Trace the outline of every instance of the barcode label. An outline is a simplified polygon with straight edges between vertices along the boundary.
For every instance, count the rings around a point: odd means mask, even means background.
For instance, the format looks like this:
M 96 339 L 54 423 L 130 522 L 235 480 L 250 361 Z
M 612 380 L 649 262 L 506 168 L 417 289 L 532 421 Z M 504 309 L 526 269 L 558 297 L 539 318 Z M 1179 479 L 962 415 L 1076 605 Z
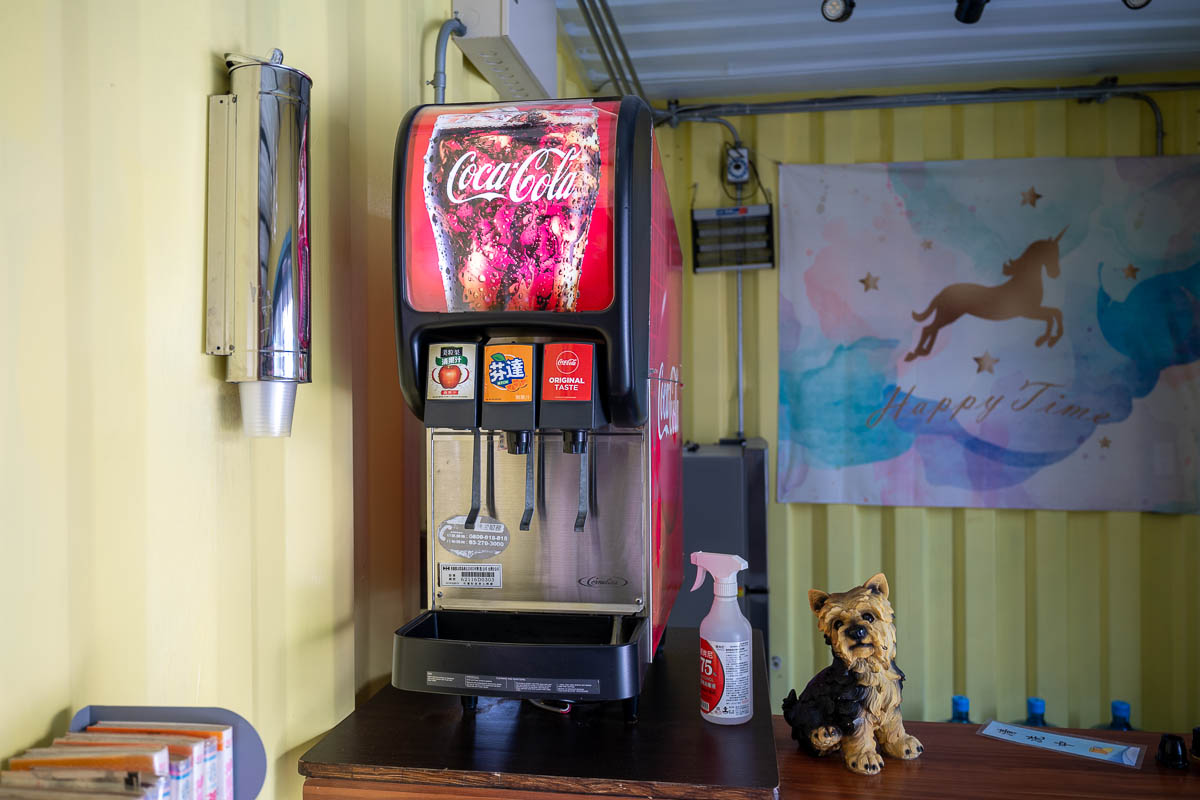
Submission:
M 502 564 L 481 564 L 439 563 L 439 587 L 469 588 L 502 588 Z

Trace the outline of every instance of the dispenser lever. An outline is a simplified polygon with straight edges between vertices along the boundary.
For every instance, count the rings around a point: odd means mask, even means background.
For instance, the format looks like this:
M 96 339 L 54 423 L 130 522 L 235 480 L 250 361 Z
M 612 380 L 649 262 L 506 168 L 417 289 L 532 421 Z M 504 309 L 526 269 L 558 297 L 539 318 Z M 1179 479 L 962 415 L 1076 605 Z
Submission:
M 585 437 L 580 450 L 580 464 L 579 501 L 577 515 L 574 526 L 574 532 L 583 532 L 589 508 L 589 457 Z
M 529 530 L 534 508 L 534 448 L 529 446 L 526 456 L 525 491 L 525 506 L 519 528 L 524 531 Z
M 473 531 L 480 511 L 481 499 L 480 482 L 481 447 L 480 428 L 473 428 L 472 470 L 471 506 L 464 522 L 464 528 Z

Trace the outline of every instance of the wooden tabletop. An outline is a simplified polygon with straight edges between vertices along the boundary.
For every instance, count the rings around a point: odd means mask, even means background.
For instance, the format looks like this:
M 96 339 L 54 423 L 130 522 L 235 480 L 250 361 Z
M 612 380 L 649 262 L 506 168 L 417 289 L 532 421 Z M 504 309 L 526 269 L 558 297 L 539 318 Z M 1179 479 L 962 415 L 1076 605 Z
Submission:
M 1169 770 L 1154 761 L 1160 734 L 1147 732 L 1083 731 L 1063 730 L 1077 736 L 1144 745 L 1148 748 L 1141 769 L 1098 762 L 980 736 L 975 732 L 983 726 L 905 721 L 906 730 L 920 739 L 926 750 L 917 761 L 886 760 L 880 775 L 865 777 L 849 772 L 837 757 L 815 758 L 799 750 L 783 717 L 774 718 L 782 800 L 794 798 L 950 799 L 1005 800 L 1080 798 L 1147 800 L 1154 798 L 1200 798 L 1200 763 L 1193 761 L 1189 770 Z
M 983 800 L 1107 799 L 1136 800 L 1163 798 L 1200 798 L 1200 763 L 1194 762 L 1188 771 L 1166 769 L 1153 761 L 1159 734 L 1138 732 L 1075 731 L 1079 735 L 1140 744 L 1149 748 L 1140 770 L 1055 754 L 976 735 L 977 726 L 914 722 L 905 726 L 927 746 L 922 758 L 914 761 L 887 760 L 879 776 L 865 777 L 848 772 L 836 757 L 818 759 L 798 750 L 782 717 L 773 718 L 778 757 L 781 800 L 811 798 L 925 800 L 976 798 Z M 578 800 L 581 794 L 552 790 L 534 792 L 503 787 L 498 775 L 490 786 L 486 780 L 473 787 L 422 785 L 390 781 L 311 778 L 305 782 L 304 800 L 434 800 L 469 797 L 475 800 Z M 644 800 L 646 794 L 609 794 L 605 800 Z
M 304 800 L 407 800 L 465 798 L 480 800 L 577 800 L 582 796 L 603 796 L 608 800 L 715 797 L 724 800 L 771 799 L 777 784 L 783 800 L 815 798 L 1037 800 L 1096 798 L 1200 798 L 1200 762 L 1185 770 L 1169 770 L 1156 763 L 1157 732 L 1069 731 L 1085 737 L 1135 743 L 1149 748 L 1140 770 L 1041 750 L 977 735 L 980 726 L 906 721 L 907 730 L 922 740 L 926 751 L 915 761 L 887 759 L 880 775 L 865 777 L 849 772 L 837 756 L 819 759 L 799 750 L 774 701 L 756 692 L 755 718 L 748 725 L 725 727 L 702 722 L 697 711 L 698 660 L 692 635 L 677 635 L 673 628 L 665 653 L 649 673 L 640 722 L 625 726 L 620 704 L 578 705 L 569 716 L 559 716 L 513 699 L 481 698 L 477 712 L 464 713 L 456 696 L 404 692 L 388 687 L 360 707 L 301 758 L 298 770 L 306 776 Z M 767 685 L 760 637 L 755 641 L 755 678 Z
M 681 628 L 669 631 L 663 650 L 648 671 L 637 724 L 626 724 L 621 703 L 577 704 L 568 715 L 555 714 L 518 700 L 481 697 L 476 711 L 464 712 L 457 696 L 403 691 L 386 686 L 301 757 L 298 768 L 307 778 L 305 797 L 406 797 L 410 795 L 329 794 L 330 785 L 312 779 L 340 781 L 388 781 L 398 785 L 461 787 L 453 797 L 526 795 L 477 795 L 468 790 L 518 790 L 549 800 L 544 792 L 687 799 L 771 800 L 779 783 L 762 636 L 754 632 L 755 716 L 746 725 L 728 726 L 709 724 L 699 717 L 698 630 Z

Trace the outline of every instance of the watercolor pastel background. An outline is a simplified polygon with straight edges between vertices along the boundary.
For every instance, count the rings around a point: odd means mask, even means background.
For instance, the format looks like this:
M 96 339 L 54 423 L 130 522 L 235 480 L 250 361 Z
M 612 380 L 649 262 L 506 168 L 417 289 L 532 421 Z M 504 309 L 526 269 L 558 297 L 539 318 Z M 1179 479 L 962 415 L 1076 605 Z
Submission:
M 1197 464 L 1200 446 L 1200 158 L 1160 158 L 1000 160 L 858 165 L 785 165 L 780 167 L 780 377 L 778 498 L 780 502 L 1193 512 L 1200 506 Z M 967 314 L 940 330 L 930 353 L 907 362 L 926 324 L 913 320 L 944 287 L 961 282 L 992 288 L 1009 280 L 1001 269 L 1036 241 L 1059 236 L 1057 278 L 1039 266 L 1044 306 L 1062 311 L 1062 337 L 1052 346 L 1036 344 L 1047 323 L 1031 319 L 990 320 Z

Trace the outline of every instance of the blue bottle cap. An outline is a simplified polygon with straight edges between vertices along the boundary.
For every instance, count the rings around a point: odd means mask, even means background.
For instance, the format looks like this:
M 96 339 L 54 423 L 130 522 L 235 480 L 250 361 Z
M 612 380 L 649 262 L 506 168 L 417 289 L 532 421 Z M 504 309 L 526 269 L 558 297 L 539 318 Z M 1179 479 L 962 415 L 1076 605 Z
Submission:
M 1045 710 L 1045 699 L 1038 697 L 1027 697 L 1027 714 L 1031 716 L 1044 714 Z
M 952 711 L 956 713 L 965 713 L 969 712 L 969 697 L 962 695 L 952 695 Z
M 1128 702 L 1120 700 L 1113 700 L 1111 703 L 1111 713 L 1114 718 L 1119 718 L 1128 720 L 1130 715 L 1130 705 Z

